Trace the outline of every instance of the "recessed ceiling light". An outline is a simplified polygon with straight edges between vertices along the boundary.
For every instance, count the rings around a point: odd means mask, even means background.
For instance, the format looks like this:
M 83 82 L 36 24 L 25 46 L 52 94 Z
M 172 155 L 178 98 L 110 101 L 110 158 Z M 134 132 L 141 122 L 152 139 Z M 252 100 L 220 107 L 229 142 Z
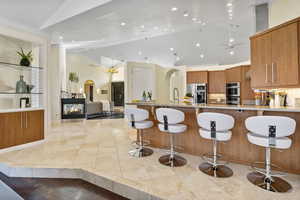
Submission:
M 229 52 L 230 55 L 234 55 L 235 53 L 233 50 Z
M 140 51 L 139 50 L 138 55 L 142 55 L 142 52 Z
M 176 57 L 176 61 L 180 61 L 181 58 L 178 56 Z
M 230 7 L 234 5 L 231 3 L 227 3 L 227 7 Z
M 202 58 L 204 58 L 204 54 L 200 54 L 200 58 L 204 59 Z
M 185 12 L 184 12 L 183 16 L 186 17 L 190 16 L 189 15 L 187 11 Z
M 197 18 L 192 18 L 192 21 L 196 22 L 197 20 Z
M 200 43 L 196 43 L 196 47 L 200 47 Z
M 173 7 L 172 9 L 171 7 L 171 11 L 175 12 L 176 11 L 179 9 L 177 7 Z
M 233 14 L 231 13 L 229 13 L 229 17 L 233 17 Z
M 235 39 L 234 38 L 230 38 L 229 41 L 231 43 L 235 41 Z
M 229 9 L 228 12 L 231 13 L 234 11 L 231 9 Z
M 174 48 L 170 48 L 170 51 L 174 51 Z
M 120 22 L 122 23 L 119 25 L 124 26 L 127 24 L 125 22 Z
M 143 29 L 146 27 L 143 25 L 139 26 Z
M 202 26 L 206 26 L 206 23 L 204 22 L 203 21 Z
M 59 36 L 59 39 L 62 40 L 63 38 L 63 36 Z

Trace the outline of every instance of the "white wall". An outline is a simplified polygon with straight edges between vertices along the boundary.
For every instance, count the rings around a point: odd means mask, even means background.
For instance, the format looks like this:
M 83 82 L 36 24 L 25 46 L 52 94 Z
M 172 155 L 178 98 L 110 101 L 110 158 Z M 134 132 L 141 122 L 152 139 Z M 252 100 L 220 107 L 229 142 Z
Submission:
M 142 100 L 142 94 L 144 90 L 151 90 L 153 95 L 153 100 L 161 102 L 168 102 L 170 99 L 170 94 L 174 87 L 179 89 L 180 98 L 184 97 L 185 90 L 186 74 L 184 68 L 179 67 L 179 69 L 173 68 L 165 68 L 155 64 L 143 63 L 132 62 L 128 62 L 125 71 L 125 102 L 130 102 L 135 99 Z M 171 72 L 175 71 L 176 69 L 175 77 L 171 80 Z
M 300 4 L 299 0 L 273 0 L 270 5 L 269 12 L 269 23 L 270 27 L 272 27 L 280 24 L 292 19 L 296 18 L 300 16 Z
M 79 76 L 79 82 L 77 85 L 77 91 L 75 92 L 80 92 L 80 88 L 84 89 L 84 85 L 85 81 L 89 80 L 93 80 L 95 82 L 94 93 L 94 101 L 105 100 L 109 100 L 109 95 L 107 94 L 101 94 L 101 90 L 108 90 L 109 88 L 109 73 L 107 72 L 108 68 L 103 66 L 95 65 L 94 62 L 87 57 L 82 55 L 70 53 L 67 53 L 66 62 L 67 70 L 67 77 L 70 72 L 76 72 Z M 113 74 L 112 81 L 124 81 L 124 69 L 123 65 L 118 65 L 118 69 L 119 73 Z M 98 91 L 99 93 L 96 92 Z

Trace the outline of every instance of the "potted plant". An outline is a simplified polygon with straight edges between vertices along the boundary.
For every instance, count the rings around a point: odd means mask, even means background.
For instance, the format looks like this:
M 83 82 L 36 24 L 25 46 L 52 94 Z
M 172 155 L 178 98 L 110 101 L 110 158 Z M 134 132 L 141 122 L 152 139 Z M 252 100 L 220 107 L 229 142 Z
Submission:
M 148 96 L 148 100 L 151 101 L 152 101 L 152 91 L 149 91 L 147 92 Z
M 147 101 L 147 96 L 146 91 L 143 91 L 142 98 L 143 96 L 143 101 Z
M 27 66 L 27 67 L 31 65 L 31 63 L 33 60 L 33 58 L 32 51 L 30 51 L 26 54 L 21 47 L 21 51 L 17 51 L 17 54 L 21 56 L 20 65 L 23 66 Z
M 72 96 L 75 91 L 77 89 L 75 88 L 76 86 L 75 84 L 79 82 L 79 78 L 77 74 L 78 73 L 72 72 L 70 72 L 69 75 L 70 87 L 70 91 L 72 94 Z
M 71 82 L 78 83 L 79 82 L 79 78 L 77 74 L 74 72 L 70 72 L 69 75 L 69 81 Z

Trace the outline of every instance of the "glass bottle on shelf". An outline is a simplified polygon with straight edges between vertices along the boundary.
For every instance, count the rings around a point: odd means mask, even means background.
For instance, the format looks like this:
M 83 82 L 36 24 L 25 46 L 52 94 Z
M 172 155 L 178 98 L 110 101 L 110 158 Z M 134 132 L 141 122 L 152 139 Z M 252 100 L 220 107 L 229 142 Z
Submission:
M 27 85 L 25 81 L 23 80 L 24 78 L 23 74 L 22 76 L 21 74 L 20 79 L 16 84 L 16 93 L 27 93 Z

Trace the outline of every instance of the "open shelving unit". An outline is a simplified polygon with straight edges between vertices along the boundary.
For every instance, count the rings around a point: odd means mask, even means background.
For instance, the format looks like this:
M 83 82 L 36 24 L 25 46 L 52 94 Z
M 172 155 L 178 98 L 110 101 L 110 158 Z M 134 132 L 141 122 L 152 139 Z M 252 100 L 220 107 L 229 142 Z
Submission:
M 4 101 L 10 102 L 16 109 L 19 105 L 19 99 L 23 97 L 29 97 L 31 102 L 32 107 L 43 107 L 43 93 L 44 95 L 43 86 L 43 68 L 35 66 L 22 66 L 17 64 L 4 62 L 0 62 L 0 73 L 7 74 L 8 78 L 2 75 L 2 84 L 5 83 L 4 85 L 8 86 L 15 89 L 6 90 L 0 89 L 0 100 L 7 99 Z M 27 85 L 34 85 L 33 91 L 29 92 L 20 93 L 16 92 L 15 86 L 21 75 L 24 76 L 24 79 Z
M 23 66 L 16 64 L 8 63 L 4 62 L 0 62 L 0 67 L 10 68 L 11 69 L 24 71 L 22 70 L 29 70 L 27 71 L 34 70 L 42 70 L 44 69 L 40 67 L 28 66 Z

